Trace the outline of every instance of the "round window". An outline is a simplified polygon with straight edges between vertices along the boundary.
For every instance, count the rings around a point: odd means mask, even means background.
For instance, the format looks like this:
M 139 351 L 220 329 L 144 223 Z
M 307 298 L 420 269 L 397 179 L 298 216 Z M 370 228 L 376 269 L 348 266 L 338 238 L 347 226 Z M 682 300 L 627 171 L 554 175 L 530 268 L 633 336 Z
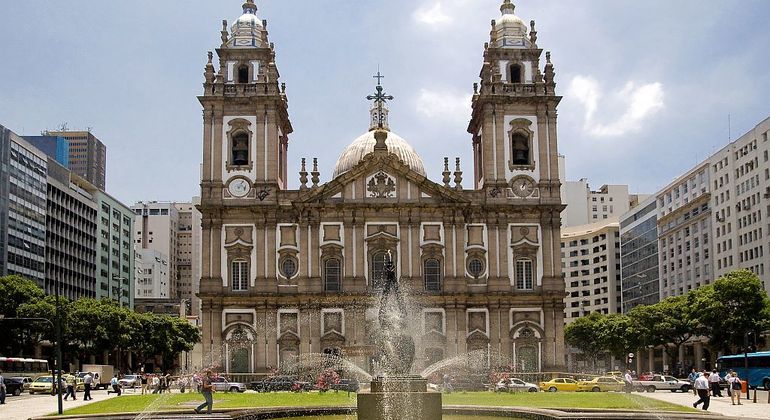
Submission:
M 287 278 L 292 278 L 297 272 L 297 262 L 295 258 L 290 257 L 283 260 L 281 267 L 282 274 Z
M 473 277 L 478 278 L 483 274 L 484 270 L 484 263 L 481 259 L 477 258 L 471 258 L 468 263 L 468 268 L 469 272 Z

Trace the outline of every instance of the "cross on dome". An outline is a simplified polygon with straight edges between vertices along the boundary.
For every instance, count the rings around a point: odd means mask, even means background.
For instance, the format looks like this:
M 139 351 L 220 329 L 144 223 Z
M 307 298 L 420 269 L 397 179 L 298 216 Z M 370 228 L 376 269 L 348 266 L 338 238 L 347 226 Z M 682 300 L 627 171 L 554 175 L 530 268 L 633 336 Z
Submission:
M 504 1 L 500 8 L 502 14 L 514 14 L 515 10 L 515 5 L 510 1 L 512 0 L 504 0 Z
M 387 118 L 388 110 L 386 106 L 386 101 L 394 100 L 394 97 L 390 95 L 386 95 L 381 84 L 381 81 L 384 77 L 378 69 L 378 73 L 372 77 L 377 79 L 376 93 L 373 95 L 368 95 L 366 98 L 374 101 L 370 110 L 371 118 L 370 130 L 382 129 L 389 130 Z
M 243 13 L 246 14 L 256 14 L 257 10 L 257 6 L 255 4 L 253 0 L 246 0 L 242 7 L 243 9 Z

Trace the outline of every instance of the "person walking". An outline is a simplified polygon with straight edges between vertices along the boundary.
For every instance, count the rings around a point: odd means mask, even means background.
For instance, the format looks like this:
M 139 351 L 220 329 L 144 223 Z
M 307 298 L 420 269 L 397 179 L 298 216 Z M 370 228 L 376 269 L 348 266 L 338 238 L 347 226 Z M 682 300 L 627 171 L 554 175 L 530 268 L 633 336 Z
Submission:
M 144 395 L 147 391 L 148 381 L 147 374 L 143 372 L 141 375 L 141 394 Z
M 624 376 L 625 388 L 624 386 L 626 394 L 627 393 L 631 393 L 633 386 L 633 378 L 631 372 L 631 370 L 627 370 Z
M 160 389 L 160 380 L 157 375 L 158 374 L 154 374 L 152 377 L 151 386 L 153 390 L 152 393 L 155 394 L 159 393 Z
M 165 385 L 164 389 L 167 393 L 171 393 L 171 390 L 172 380 L 170 372 L 167 371 L 164 377 L 164 383 Z
M 66 391 L 65 395 L 63 399 L 67 400 L 70 395 L 74 401 L 77 399 L 75 394 L 76 382 L 76 378 L 73 374 L 67 378 L 66 383 Z
M 736 405 L 736 397 L 737 399 L 737 405 L 742 405 L 741 401 L 742 387 L 742 382 L 735 371 L 732 371 L 730 376 L 728 379 L 728 389 L 730 389 L 730 394 L 732 405 Z
M 114 375 L 110 382 L 113 389 L 113 392 L 118 394 L 116 395 L 120 396 L 122 395 L 120 384 L 118 378 L 118 374 Z
M 201 389 L 205 402 L 201 404 L 193 410 L 198 414 L 201 413 L 204 407 L 207 407 L 207 414 L 211 414 L 213 407 L 213 398 L 212 394 L 214 390 L 211 381 L 212 374 L 211 370 L 206 370 L 205 374 L 202 378 Z
M 702 376 L 699 376 L 696 380 L 694 384 L 694 388 L 695 388 L 700 399 L 693 403 L 693 407 L 696 408 L 701 404 L 703 404 L 702 410 L 708 410 L 710 402 L 709 383 L 709 371 L 704 371 Z
M 85 402 L 86 401 L 92 400 L 91 394 L 91 390 L 93 382 L 93 377 L 92 375 L 89 371 L 84 377 L 83 379 L 84 383 L 84 394 L 83 398 Z
M 714 397 L 722 397 L 721 391 L 720 384 L 721 377 L 715 368 L 709 376 L 709 381 L 711 388 L 711 395 Z
M 0 371 L 0 405 L 5 404 L 6 394 L 6 387 L 5 385 L 4 378 L 2 375 L 2 371 Z
M 694 367 L 688 377 L 688 381 L 689 381 L 693 390 L 694 395 L 697 395 L 697 391 L 694 387 L 695 380 L 699 377 L 699 374 Z

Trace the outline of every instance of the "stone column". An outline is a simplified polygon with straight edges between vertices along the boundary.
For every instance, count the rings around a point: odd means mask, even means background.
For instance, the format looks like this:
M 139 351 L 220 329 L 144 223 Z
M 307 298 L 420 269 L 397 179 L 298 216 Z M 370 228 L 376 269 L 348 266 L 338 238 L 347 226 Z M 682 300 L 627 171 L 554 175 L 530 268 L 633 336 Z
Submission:
M 703 344 L 699 341 L 695 341 L 693 348 L 695 361 L 695 365 L 697 370 L 704 370 L 703 355 Z
M 648 362 L 648 371 L 652 372 L 655 370 L 654 367 L 654 359 L 655 361 L 654 352 L 654 348 L 648 348 L 647 352 Z

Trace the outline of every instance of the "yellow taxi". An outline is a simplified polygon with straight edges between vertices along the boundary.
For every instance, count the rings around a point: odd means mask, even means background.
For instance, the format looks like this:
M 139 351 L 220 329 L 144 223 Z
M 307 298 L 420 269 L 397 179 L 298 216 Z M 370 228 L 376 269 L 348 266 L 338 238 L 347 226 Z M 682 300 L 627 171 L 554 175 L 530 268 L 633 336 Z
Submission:
M 625 382 L 615 377 L 607 376 L 602 376 L 586 381 L 581 381 L 577 383 L 577 390 L 580 391 L 600 392 L 609 391 L 614 391 L 619 392 L 624 390 Z
M 53 378 L 50 376 L 41 376 L 34 380 L 30 385 L 28 390 L 30 394 L 43 393 L 47 394 L 51 394 L 52 390 Z
M 576 380 L 569 378 L 554 378 L 549 381 L 545 382 L 540 382 L 539 386 L 541 390 L 549 392 L 553 392 L 562 391 L 572 392 L 577 391 L 577 387 L 578 383 Z

